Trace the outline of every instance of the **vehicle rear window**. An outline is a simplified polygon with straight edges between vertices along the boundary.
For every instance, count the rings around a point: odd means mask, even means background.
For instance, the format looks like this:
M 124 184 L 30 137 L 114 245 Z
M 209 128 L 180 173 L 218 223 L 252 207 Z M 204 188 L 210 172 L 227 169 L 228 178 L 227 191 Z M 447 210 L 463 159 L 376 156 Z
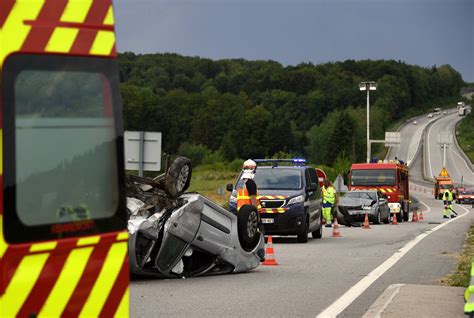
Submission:
M 254 180 L 257 185 L 258 189 L 265 189 L 288 190 L 297 190 L 302 188 L 302 174 L 300 170 L 294 169 L 258 169 L 255 174 Z
M 373 169 L 357 169 L 351 171 L 351 185 L 354 186 L 380 186 L 378 185 L 394 186 L 396 181 L 396 177 L 395 170 L 387 169 L 381 169 L 377 170 Z
M 121 134 L 121 112 L 115 63 L 112 59 L 62 56 L 17 55 L 10 57 L 5 66 L 4 109 L 5 167 L 4 171 L 5 219 L 21 228 L 29 228 L 30 240 L 46 239 L 65 234 L 57 224 L 89 221 L 89 226 L 69 227 L 69 236 L 87 229 L 96 231 L 100 222 L 103 230 L 123 229 L 124 225 L 119 216 L 123 207 L 123 195 L 121 191 L 123 159 L 118 138 Z M 6 227 L 5 231 L 13 241 L 24 241 L 25 237 L 19 237 Z

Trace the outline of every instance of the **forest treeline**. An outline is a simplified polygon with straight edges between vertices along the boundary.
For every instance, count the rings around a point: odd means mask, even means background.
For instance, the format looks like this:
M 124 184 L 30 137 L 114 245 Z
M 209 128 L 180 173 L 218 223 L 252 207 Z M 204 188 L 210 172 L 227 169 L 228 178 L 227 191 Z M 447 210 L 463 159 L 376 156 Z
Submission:
M 163 135 L 163 151 L 169 154 L 184 154 L 190 156 L 196 165 L 203 160 L 220 160 L 231 161 L 238 158 L 260 158 L 276 156 L 302 156 L 317 164 L 333 165 L 336 160 L 355 162 L 365 160 L 366 150 L 366 93 L 359 90 L 358 84 L 362 81 L 377 81 L 377 90 L 370 93 L 371 139 L 383 139 L 385 131 L 396 121 L 435 106 L 442 106 L 457 101 L 461 87 L 465 84 L 460 74 L 449 65 L 437 66 L 426 68 L 392 60 L 352 60 L 314 65 L 310 63 L 302 63 L 296 66 L 286 66 L 274 61 L 250 61 L 242 59 L 227 59 L 215 61 L 207 58 L 187 57 L 175 54 L 148 54 L 142 55 L 126 52 L 119 55 L 119 65 L 124 114 L 125 130 L 161 131 Z

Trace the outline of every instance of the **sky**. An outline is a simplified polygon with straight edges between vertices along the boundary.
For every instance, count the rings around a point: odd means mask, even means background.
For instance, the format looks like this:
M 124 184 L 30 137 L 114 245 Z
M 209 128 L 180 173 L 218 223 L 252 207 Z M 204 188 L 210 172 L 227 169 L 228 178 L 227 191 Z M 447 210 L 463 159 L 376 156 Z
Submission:
M 303 62 L 317 64 L 347 60 L 380 59 L 393 59 L 424 67 L 440 66 L 448 63 L 460 73 L 465 81 L 474 83 L 474 0 L 114 0 L 118 52 L 131 51 L 137 53 L 162 53 L 169 52 L 212 59 L 243 58 L 249 60 L 274 60 L 286 65 L 296 65 Z

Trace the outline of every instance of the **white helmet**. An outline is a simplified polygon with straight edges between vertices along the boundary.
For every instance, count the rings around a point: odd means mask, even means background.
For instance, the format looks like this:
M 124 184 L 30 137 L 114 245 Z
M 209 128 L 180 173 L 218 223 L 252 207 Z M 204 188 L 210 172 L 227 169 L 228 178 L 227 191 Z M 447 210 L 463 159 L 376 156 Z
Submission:
M 247 160 L 243 163 L 243 169 L 255 169 L 257 165 L 254 160 L 249 159 Z
M 241 179 L 253 179 L 255 171 L 257 165 L 254 160 L 248 159 L 243 164 L 242 170 L 243 172 L 241 176 Z

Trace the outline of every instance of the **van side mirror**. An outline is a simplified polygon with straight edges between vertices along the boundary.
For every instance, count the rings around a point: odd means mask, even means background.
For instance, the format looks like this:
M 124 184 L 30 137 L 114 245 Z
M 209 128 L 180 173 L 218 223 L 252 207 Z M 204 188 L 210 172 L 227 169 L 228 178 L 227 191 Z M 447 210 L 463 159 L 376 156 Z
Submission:
M 233 190 L 233 185 L 231 184 L 227 184 L 226 186 L 226 190 L 230 192 L 234 191 Z

